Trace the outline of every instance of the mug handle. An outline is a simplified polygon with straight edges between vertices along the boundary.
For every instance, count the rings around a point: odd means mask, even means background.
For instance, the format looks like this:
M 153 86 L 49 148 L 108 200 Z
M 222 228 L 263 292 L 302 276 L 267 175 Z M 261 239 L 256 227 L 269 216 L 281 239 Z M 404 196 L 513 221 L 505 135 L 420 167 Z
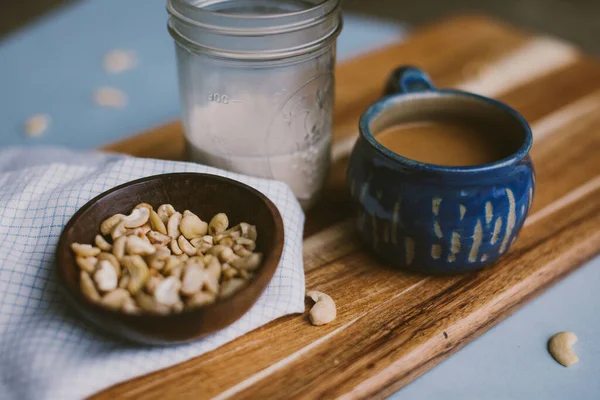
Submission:
M 411 93 L 416 92 L 436 90 L 436 88 L 432 83 L 430 77 L 424 71 L 412 66 L 403 66 L 394 70 L 389 77 L 385 88 L 384 95 L 389 95 L 403 93 Z

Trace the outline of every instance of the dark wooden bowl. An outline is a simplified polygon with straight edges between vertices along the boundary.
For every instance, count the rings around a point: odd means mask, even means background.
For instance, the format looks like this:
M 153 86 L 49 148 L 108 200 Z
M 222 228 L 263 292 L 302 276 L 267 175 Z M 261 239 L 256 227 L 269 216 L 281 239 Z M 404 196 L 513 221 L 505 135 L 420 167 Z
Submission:
M 280 214 L 274 204 L 262 194 L 254 189 L 237 181 L 213 175 L 193 173 L 174 173 L 148 177 L 121 185 L 98 196 L 87 203 L 74 215 L 63 230 L 56 253 L 57 269 L 68 299 L 86 319 L 108 332 L 133 341 L 150 344 L 166 344 L 184 342 L 197 339 L 224 328 L 244 315 L 256 301 L 272 278 L 281 257 L 284 241 L 284 229 Z M 73 242 L 92 243 L 103 220 L 117 213 L 128 214 L 134 206 L 142 202 L 150 203 L 155 208 L 164 203 L 170 203 L 180 212 L 189 209 L 205 221 L 220 212 L 227 213 L 231 226 L 244 221 L 256 225 L 258 233 L 257 250 L 265 255 L 263 264 L 249 285 L 228 299 L 196 309 L 166 316 L 150 315 L 130 315 L 104 308 L 92 302 L 82 295 L 79 288 L 79 270 L 70 246 Z

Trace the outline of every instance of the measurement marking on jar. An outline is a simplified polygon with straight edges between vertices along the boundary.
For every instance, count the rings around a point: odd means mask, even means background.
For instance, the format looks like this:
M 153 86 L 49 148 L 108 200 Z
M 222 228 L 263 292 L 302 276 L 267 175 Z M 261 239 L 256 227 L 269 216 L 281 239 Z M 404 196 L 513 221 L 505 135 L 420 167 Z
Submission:
M 220 104 L 224 104 L 226 105 L 230 103 L 242 103 L 242 101 L 241 100 L 231 99 L 226 95 L 219 93 L 217 93 L 209 92 L 208 97 L 208 101 L 210 102 L 214 102 Z

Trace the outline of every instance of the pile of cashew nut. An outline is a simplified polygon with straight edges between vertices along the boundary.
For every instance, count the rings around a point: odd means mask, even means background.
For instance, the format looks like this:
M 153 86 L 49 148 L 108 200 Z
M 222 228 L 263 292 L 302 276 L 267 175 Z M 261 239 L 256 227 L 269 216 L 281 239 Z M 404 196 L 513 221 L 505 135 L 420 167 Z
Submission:
M 207 223 L 190 211 L 177 212 L 171 204 L 163 204 L 155 211 L 151 205 L 143 203 L 137 205 L 129 215 L 116 214 L 102 222 L 99 233 L 95 238 L 94 245 L 73 243 L 71 247 L 80 270 L 80 289 L 87 298 L 108 308 L 131 314 L 151 313 L 164 315 L 206 305 L 231 296 L 247 285 L 262 262 L 263 254 L 255 252 L 257 236 L 256 227 L 244 222 L 230 228 L 227 214 L 218 213 Z

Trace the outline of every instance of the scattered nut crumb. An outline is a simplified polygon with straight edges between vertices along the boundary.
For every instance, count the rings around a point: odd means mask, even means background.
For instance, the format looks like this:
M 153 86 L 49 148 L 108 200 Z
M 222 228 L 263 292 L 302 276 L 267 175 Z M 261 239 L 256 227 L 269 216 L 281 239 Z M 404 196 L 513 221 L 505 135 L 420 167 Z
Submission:
M 105 107 L 120 109 L 122 109 L 126 106 L 128 101 L 127 96 L 124 92 L 118 89 L 111 87 L 102 87 L 95 90 L 93 98 L 95 103 L 100 106 Z
M 38 137 L 42 135 L 48 128 L 50 124 L 51 120 L 50 116 L 46 114 L 34 114 L 27 119 L 24 126 L 25 130 L 25 134 L 29 137 Z
M 138 63 L 136 55 L 134 51 L 130 50 L 112 50 L 105 55 L 103 62 L 103 67 L 106 73 L 117 74 L 132 69 L 136 67 Z
M 550 338 L 548 345 L 548 351 L 557 362 L 566 367 L 567 367 L 578 362 L 579 358 L 572 349 L 572 347 L 578 340 L 577 336 L 572 332 L 559 332 Z

